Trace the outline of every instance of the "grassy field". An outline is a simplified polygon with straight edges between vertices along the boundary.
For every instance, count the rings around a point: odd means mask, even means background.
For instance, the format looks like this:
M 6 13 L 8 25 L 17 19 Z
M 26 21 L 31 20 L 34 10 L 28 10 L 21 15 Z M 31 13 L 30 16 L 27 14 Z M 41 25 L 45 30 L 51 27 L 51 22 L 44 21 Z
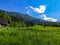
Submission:
M 26 27 L 22 28 L 16 27 L 6 27 L 0 26 L 0 45 L 60 45 L 60 28 L 58 27 L 50 27 L 46 26 L 45 28 L 42 26 L 38 26 Z

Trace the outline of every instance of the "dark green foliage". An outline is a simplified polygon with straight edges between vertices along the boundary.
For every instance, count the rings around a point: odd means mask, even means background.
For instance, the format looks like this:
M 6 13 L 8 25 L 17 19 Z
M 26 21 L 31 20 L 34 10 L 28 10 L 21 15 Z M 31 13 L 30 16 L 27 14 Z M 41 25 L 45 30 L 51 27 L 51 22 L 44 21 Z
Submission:
M 15 17 L 15 13 L 14 16 L 9 15 L 9 12 L 3 11 L 3 10 L 0 10 L 0 19 L 1 21 L 0 21 L 1 23 L 0 24 L 5 26 L 5 23 L 7 25 L 7 24 L 10 24 L 8 26 L 14 26 L 14 27 L 25 27 L 25 25 L 24 22 L 23 22 L 17 18 Z M 5 20 L 5 19 L 7 19 Z M 4 22 L 4 23 L 3 23 Z M 5 22 L 6 22 L 6 23 Z
M 4 12 L 6 11 L 0 10 L 0 17 L 6 18 L 6 19 L 10 20 L 10 16 L 8 16 L 8 13 Z

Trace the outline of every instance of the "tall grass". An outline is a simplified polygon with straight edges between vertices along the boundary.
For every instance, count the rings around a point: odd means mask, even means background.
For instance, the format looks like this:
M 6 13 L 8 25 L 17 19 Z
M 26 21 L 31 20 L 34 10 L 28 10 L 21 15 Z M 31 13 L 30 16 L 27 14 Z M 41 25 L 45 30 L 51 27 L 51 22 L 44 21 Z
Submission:
M 42 26 L 38 26 L 28 27 L 21 28 L 15 27 L 4 27 L 0 26 L 0 45 L 60 45 L 60 28 L 56 27 L 47 27 L 43 28 Z

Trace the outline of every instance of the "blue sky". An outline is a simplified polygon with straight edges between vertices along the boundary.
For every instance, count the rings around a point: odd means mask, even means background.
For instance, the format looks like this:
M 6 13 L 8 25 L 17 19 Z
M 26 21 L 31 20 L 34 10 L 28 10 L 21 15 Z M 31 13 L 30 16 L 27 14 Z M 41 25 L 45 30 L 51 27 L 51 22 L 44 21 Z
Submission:
M 25 14 L 27 10 L 27 9 L 24 8 L 30 6 L 36 7 L 39 7 L 39 5 L 46 5 L 46 9 L 45 14 L 49 17 L 50 17 L 60 20 L 60 0 L 0 0 L 0 8 L 1 10 L 5 10 L 13 12 L 13 11 L 16 12 L 24 13 Z M 39 17 L 39 14 L 35 12 L 29 8 L 28 10 L 30 10 L 29 16 L 30 15 L 35 17 Z

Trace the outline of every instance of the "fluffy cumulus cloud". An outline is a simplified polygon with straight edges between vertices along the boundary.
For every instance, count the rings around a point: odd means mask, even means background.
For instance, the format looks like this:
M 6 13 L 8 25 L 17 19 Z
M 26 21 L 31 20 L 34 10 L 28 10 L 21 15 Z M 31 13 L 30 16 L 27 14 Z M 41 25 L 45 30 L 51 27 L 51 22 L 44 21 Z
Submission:
M 41 6 L 38 7 L 40 8 L 35 8 L 31 6 L 28 7 L 32 9 L 36 12 L 39 13 L 44 13 L 46 9 L 46 6 L 45 5 L 41 5 Z
M 49 17 L 48 17 L 44 14 L 46 10 L 46 6 L 45 5 L 41 5 L 37 8 L 32 7 L 34 6 L 29 6 L 29 8 L 30 8 L 37 13 L 41 14 L 42 15 L 42 19 L 47 21 L 56 22 L 57 22 L 57 19 L 56 19 Z M 26 8 L 27 10 L 27 7 Z
M 28 7 L 25 7 L 25 9 L 27 9 L 26 13 L 29 14 L 30 14 L 30 9 L 29 11 Z
M 42 19 L 47 21 L 56 22 L 57 22 L 57 19 L 56 19 L 49 17 L 48 17 L 44 14 L 42 14 L 43 19 L 42 17 Z

